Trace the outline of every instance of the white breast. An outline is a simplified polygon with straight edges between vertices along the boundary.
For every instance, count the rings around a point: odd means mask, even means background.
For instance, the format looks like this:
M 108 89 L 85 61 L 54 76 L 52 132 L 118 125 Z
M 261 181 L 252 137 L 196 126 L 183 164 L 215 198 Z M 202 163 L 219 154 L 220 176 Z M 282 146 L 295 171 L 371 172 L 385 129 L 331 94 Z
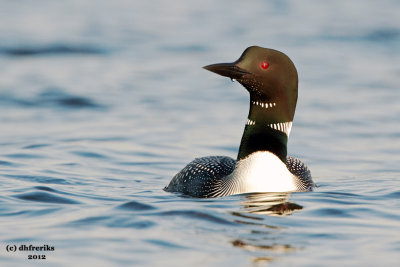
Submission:
M 256 152 L 239 161 L 233 173 L 227 177 L 226 182 L 232 184 L 232 183 L 236 185 L 233 194 L 247 193 L 252 192 L 285 192 L 296 191 L 295 176 L 289 172 L 285 164 L 274 154 L 266 151 L 261 152 Z

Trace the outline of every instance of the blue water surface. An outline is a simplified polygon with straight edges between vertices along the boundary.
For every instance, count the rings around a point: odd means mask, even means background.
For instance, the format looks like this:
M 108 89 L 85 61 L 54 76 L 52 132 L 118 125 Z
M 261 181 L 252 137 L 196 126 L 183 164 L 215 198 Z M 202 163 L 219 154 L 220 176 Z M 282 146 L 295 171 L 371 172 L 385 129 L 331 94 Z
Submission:
M 54 266 L 287 266 L 397 266 L 400 259 L 400 11 L 400 3 L 394 0 L 372 1 L 199 1 L 49 1 L 1 1 L 0 6 L 0 180 L 0 210 L 1 266 L 49 265 Z M 179 170 L 196 157 L 211 155 L 236 156 L 248 110 L 248 94 L 239 84 L 201 69 L 206 64 L 235 61 L 250 44 L 281 50 L 291 57 L 299 72 L 299 99 L 288 149 L 289 153 L 307 163 L 319 187 L 313 192 L 286 194 L 251 194 L 211 199 L 195 199 L 165 192 L 161 190 Z M 19 251 L 21 245 L 52 246 L 54 251 Z M 29 255 L 45 255 L 47 259 L 28 259 Z M 17 252 L 9 251 L 10 246 L 16 246 Z

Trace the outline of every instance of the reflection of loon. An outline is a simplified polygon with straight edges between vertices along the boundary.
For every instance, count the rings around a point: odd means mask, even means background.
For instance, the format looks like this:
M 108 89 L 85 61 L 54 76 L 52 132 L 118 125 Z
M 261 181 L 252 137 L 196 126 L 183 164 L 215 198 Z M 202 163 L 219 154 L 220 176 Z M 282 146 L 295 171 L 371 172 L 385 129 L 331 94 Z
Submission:
M 198 158 L 191 162 L 173 178 L 165 190 L 171 192 L 178 192 L 195 197 L 213 197 L 252 192 L 279 192 L 310 191 L 314 186 L 309 169 L 298 159 L 287 156 L 287 142 L 291 129 L 297 100 L 298 78 L 296 69 L 292 61 L 284 54 L 275 50 L 253 46 L 246 49 L 238 60 L 232 63 L 215 64 L 204 67 L 205 69 L 236 80 L 244 86 L 250 93 L 250 111 L 241 142 L 237 160 L 223 156 L 215 156 Z
M 287 201 L 289 197 L 289 193 L 253 193 L 251 194 L 246 194 L 244 200 L 241 204 L 243 205 L 243 211 L 247 213 L 259 214 L 268 215 L 275 215 L 279 216 L 284 215 L 288 215 L 292 214 L 295 210 L 301 210 L 303 207 L 297 204 Z

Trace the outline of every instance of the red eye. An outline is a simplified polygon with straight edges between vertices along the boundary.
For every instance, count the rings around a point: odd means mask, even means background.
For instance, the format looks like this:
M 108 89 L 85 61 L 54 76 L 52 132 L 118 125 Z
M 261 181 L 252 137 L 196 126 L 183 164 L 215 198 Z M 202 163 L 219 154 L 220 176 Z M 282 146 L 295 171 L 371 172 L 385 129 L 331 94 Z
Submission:
M 261 63 L 261 68 L 265 70 L 265 68 L 266 70 L 269 66 L 268 62 L 265 61 Z

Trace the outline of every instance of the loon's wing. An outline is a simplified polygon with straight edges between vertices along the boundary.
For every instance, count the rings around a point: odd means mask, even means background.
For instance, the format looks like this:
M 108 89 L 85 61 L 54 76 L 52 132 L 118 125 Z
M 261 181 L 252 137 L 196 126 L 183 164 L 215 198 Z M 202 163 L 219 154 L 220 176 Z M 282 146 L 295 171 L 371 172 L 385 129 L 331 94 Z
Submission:
M 211 197 L 222 196 L 221 188 L 223 182 L 223 178 L 232 173 L 236 165 L 236 160 L 225 156 L 212 156 L 208 157 L 197 158 L 190 163 L 178 173 L 174 176 L 169 185 L 164 188 L 165 191 L 172 192 L 179 192 L 194 197 Z
M 294 157 L 288 156 L 287 155 L 286 161 L 286 165 L 289 171 L 299 179 L 297 180 L 296 181 L 296 185 L 299 191 L 308 191 L 312 190 L 312 188 L 316 186 L 313 181 L 311 176 L 311 172 L 305 164 L 300 160 Z

